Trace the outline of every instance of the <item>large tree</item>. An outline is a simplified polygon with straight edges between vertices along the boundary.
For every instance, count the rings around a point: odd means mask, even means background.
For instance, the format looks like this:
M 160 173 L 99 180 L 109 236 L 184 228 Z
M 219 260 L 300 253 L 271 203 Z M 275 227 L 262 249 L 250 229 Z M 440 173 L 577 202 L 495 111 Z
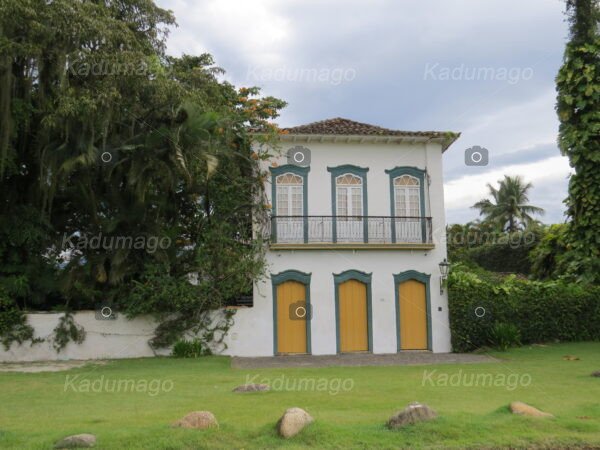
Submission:
M 270 123 L 284 103 L 272 97 L 260 98 L 258 88 L 237 88 L 219 79 L 221 72 L 209 55 L 172 57 L 165 54 L 165 37 L 174 20 L 170 12 L 157 7 L 152 0 L 86 1 L 4 0 L 0 6 L 0 125 L 0 296 L 21 307 L 51 308 L 67 303 L 69 308 L 89 308 L 108 298 L 130 313 L 177 313 L 174 329 L 181 332 L 208 310 L 217 307 L 244 291 L 262 269 L 260 247 L 251 241 L 251 217 L 260 217 L 261 176 L 251 150 L 248 128 L 258 127 L 276 130 Z M 143 246 L 116 245 L 117 240 L 137 239 Z M 91 245 L 90 237 L 105 238 L 109 245 Z M 186 279 L 190 272 L 197 273 L 198 284 L 192 286 Z
M 476 203 L 473 208 L 478 209 L 484 217 L 484 221 L 492 224 L 502 231 L 514 232 L 523 227 L 532 224 L 534 221 L 533 215 L 545 213 L 543 209 L 529 204 L 528 192 L 532 187 L 532 183 L 525 183 L 520 176 L 513 177 L 506 175 L 501 181 L 500 179 L 498 189 L 490 184 L 487 185 L 491 199 L 484 199 Z
M 570 25 L 570 40 L 567 44 L 564 55 L 564 61 L 556 79 L 558 95 L 556 108 L 560 122 L 558 143 L 563 155 L 568 156 L 574 171 L 569 183 L 569 195 L 566 201 L 568 217 L 571 219 L 567 236 L 567 246 L 573 253 L 572 263 L 569 267 L 569 271 L 580 280 L 590 282 L 600 282 L 600 172 L 599 168 L 600 164 L 600 8 L 598 0 L 566 0 L 568 18 Z

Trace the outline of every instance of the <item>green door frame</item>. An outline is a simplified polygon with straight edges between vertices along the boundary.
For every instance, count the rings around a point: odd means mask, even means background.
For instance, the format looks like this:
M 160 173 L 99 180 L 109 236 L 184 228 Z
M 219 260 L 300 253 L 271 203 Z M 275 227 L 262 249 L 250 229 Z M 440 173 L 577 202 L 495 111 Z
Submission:
M 305 285 L 307 316 L 311 306 L 310 297 L 310 291 L 311 273 L 306 273 L 296 270 L 287 270 L 276 274 L 271 274 L 272 289 L 273 295 L 273 351 L 274 355 L 278 355 L 277 342 L 277 315 L 278 311 L 277 292 L 277 287 L 281 284 L 287 281 L 295 281 Z M 310 319 L 307 318 L 306 323 L 307 354 L 311 354 L 311 323 L 312 315 L 309 315 Z
M 427 330 L 427 349 L 432 352 L 432 320 L 431 316 L 430 281 L 431 275 L 413 270 L 409 270 L 393 275 L 394 280 L 395 300 L 396 322 L 397 346 L 397 351 L 401 352 L 400 313 L 400 307 L 399 302 L 400 298 L 399 293 L 399 287 L 402 282 L 410 280 L 415 280 L 424 284 L 426 293 L 426 308 Z
M 350 280 L 355 280 L 361 282 L 366 285 L 367 299 L 367 318 L 368 340 L 368 351 L 373 352 L 373 338 L 372 315 L 372 297 L 371 293 L 372 273 L 367 273 L 356 270 L 348 270 L 337 274 L 333 273 L 335 290 L 335 307 L 336 329 L 336 348 L 337 354 L 341 354 L 340 331 L 339 285 Z

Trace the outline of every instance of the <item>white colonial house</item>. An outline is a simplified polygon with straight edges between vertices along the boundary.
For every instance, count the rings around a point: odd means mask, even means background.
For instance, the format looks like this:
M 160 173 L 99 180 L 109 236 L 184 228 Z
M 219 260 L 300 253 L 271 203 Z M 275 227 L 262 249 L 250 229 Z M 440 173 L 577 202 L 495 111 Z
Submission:
M 337 118 L 282 130 L 278 150 L 255 147 L 258 153 L 268 150 L 279 155 L 262 162 L 269 174 L 266 189 L 267 200 L 271 207 L 267 261 L 269 275 L 254 285 L 252 307 L 238 309 L 233 326 L 227 339 L 229 354 L 241 356 L 264 356 L 294 354 L 328 355 L 353 352 L 391 353 L 416 350 L 438 352 L 451 352 L 447 297 L 442 281 L 446 257 L 444 199 L 442 172 L 442 154 L 458 138 L 456 134 L 436 131 L 417 132 L 390 130 L 345 119 Z

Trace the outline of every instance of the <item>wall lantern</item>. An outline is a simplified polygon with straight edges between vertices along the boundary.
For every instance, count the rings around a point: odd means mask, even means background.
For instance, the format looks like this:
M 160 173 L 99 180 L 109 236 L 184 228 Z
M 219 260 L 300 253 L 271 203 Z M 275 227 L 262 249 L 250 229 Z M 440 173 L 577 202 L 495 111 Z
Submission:
M 448 275 L 450 265 L 446 258 L 441 262 L 439 263 L 440 273 L 441 273 L 440 280 L 440 294 L 441 296 L 444 292 L 444 285 Z

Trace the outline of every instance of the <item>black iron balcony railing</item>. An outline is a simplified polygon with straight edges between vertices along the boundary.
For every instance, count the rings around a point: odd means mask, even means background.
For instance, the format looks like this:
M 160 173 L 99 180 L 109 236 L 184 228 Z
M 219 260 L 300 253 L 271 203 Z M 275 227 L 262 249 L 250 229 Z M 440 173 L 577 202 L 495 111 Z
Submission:
M 358 243 L 379 244 L 432 244 L 432 227 L 431 217 L 374 216 L 272 216 L 270 222 L 270 241 L 275 244 L 330 244 L 334 243 L 347 244 Z

